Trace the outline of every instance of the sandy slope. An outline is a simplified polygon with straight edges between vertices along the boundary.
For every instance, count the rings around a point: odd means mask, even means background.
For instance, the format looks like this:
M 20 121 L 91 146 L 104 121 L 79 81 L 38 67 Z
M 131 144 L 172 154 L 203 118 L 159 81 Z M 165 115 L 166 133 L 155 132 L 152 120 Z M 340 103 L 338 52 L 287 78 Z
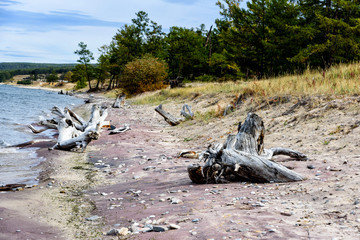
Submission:
M 102 239 L 114 239 L 118 237 L 101 235 L 111 229 L 131 228 L 135 231 L 143 228 L 145 223 L 155 226 L 167 227 L 175 223 L 180 229 L 163 232 L 151 232 L 128 235 L 124 238 L 138 239 L 360 239 L 359 185 L 360 161 L 359 139 L 360 127 L 360 97 L 329 99 L 322 97 L 313 97 L 307 99 L 289 115 L 281 115 L 296 103 L 297 99 L 278 105 L 267 105 L 256 111 L 264 120 L 267 131 L 265 138 L 265 147 L 283 146 L 295 149 L 309 155 L 310 161 L 297 162 L 284 158 L 275 159 L 307 178 L 302 182 L 279 184 L 262 184 L 242 183 L 199 185 L 191 183 L 186 172 L 186 165 L 199 161 L 195 159 L 176 158 L 177 153 L 185 149 L 203 151 L 210 142 L 224 141 L 229 133 L 236 132 L 238 122 L 244 120 L 248 111 L 253 110 L 261 104 L 249 99 L 236 111 L 225 117 L 213 119 L 209 122 L 189 121 L 172 128 L 153 110 L 155 106 L 133 106 L 121 109 L 110 109 L 109 118 L 116 127 L 128 122 L 133 130 L 117 135 L 109 135 L 104 131 L 100 139 L 90 144 L 86 153 L 74 153 L 55 151 L 48 153 L 44 149 L 39 152 L 47 157 L 44 188 L 28 190 L 18 193 L 0 194 L 0 216 L 5 224 L 1 232 L 7 237 L 14 237 L 22 234 L 30 239 L 39 239 L 43 227 L 52 233 L 45 239 L 65 238 Z M 197 112 L 220 108 L 216 105 L 225 106 L 234 96 L 200 96 L 186 102 Z M 26 219 L 22 226 L 33 226 L 32 231 L 27 228 L 18 233 L 14 226 L 18 218 Z M 182 104 L 165 104 L 164 108 L 175 115 L 179 113 Z M 84 220 L 91 216 L 95 217 L 93 221 Z M 11 202 L 21 196 L 24 200 Z M 210 105 L 217 100 L 218 104 Z

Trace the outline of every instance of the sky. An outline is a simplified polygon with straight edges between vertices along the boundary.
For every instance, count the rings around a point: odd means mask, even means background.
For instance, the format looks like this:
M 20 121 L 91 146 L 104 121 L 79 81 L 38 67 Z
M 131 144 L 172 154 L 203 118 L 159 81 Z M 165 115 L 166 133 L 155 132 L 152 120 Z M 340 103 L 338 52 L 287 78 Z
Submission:
M 89 50 L 94 53 L 95 61 L 99 55 L 98 48 L 105 44 L 109 44 L 116 33 L 124 24 L 131 24 L 131 19 L 136 17 L 135 13 L 142 11 L 147 12 L 150 19 L 163 27 L 163 31 L 167 32 L 171 26 L 176 26 L 190 28 L 197 28 L 203 23 L 207 29 L 214 24 L 216 18 L 220 18 L 220 9 L 216 4 L 217 0 L 90 0 L 0 0 L 0 62 L 24 62 L 47 63 L 75 63 L 78 58 L 73 52 L 78 49 L 78 43 L 83 42 L 87 44 Z

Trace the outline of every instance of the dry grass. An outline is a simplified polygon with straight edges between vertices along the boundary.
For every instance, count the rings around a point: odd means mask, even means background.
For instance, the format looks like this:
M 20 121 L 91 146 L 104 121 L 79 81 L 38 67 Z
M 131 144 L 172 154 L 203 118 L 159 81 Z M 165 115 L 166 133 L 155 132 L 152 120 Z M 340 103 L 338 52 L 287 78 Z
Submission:
M 157 104 L 167 102 L 170 100 L 183 100 L 191 98 L 198 93 L 205 95 L 230 93 L 235 95 L 242 94 L 250 95 L 259 98 L 268 98 L 281 95 L 303 96 L 318 95 L 351 95 L 360 94 L 360 63 L 336 65 L 326 71 L 313 71 L 307 70 L 303 75 L 291 75 L 263 80 L 247 81 L 234 81 L 222 83 L 193 83 L 188 85 L 184 88 L 167 89 L 141 95 L 133 98 L 134 104 Z

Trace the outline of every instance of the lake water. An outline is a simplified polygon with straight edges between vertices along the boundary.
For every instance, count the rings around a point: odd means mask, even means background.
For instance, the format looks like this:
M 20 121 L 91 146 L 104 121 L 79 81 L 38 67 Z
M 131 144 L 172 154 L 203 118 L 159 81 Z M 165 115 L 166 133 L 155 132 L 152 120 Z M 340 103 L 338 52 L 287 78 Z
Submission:
M 26 142 L 45 135 L 52 135 L 54 131 L 46 131 L 37 135 L 33 134 L 26 125 L 37 122 L 43 119 L 51 118 L 51 107 L 56 106 L 62 108 L 66 106 L 71 107 L 83 103 L 83 100 L 70 96 L 57 94 L 56 92 L 34 89 L 22 88 L 6 85 L 0 85 L 0 186 L 12 183 L 23 183 L 31 185 L 37 183 L 36 178 L 39 173 L 31 168 L 39 164 L 43 160 L 36 156 L 35 149 L 21 149 L 9 147 L 10 146 Z

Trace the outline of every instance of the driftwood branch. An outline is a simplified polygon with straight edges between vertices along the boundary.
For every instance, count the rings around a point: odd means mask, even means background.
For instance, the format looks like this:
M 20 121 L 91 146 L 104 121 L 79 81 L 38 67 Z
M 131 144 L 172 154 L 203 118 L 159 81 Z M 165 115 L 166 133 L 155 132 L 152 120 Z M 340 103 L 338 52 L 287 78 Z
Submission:
M 169 113 L 164 110 L 163 111 L 162 104 L 159 105 L 159 106 L 155 108 L 155 111 L 159 113 L 163 118 L 164 116 L 165 121 L 171 125 L 171 126 L 175 126 L 179 124 L 180 124 L 180 120 L 175 117 Z
M 287 155 L 298 160 L 306 160 L 307 158 L 304 154 L 290 149 L 282 148 L 278 148 L 264 149 L 264 141 L 265 129 L 262 119 L 254 113 L 249 113 L 243 125 L 239 124 L 239 132 L 235 135 L 229 135 L 224 145 L 219 143 L 209 146 L 207 150 L 202 153 L 200 159 L 205 161 L 205 165 L 201 166 L 198 164 L 188 166 L 188 173 L 191 180 L 196 183 L 217 183 L 235 181 L 266 182 L 282 182 L 299 181 L 303 180 L 302 176 L 278 163 L 271 160 L 274 155 Z
M 186 118 L 187 119 L 193 119 L 194 115 L 194 114 L 191 110 L 191 106 L 190 106 L 186 104 L 184 104 L 180 113 L 180 115 Z
M 128 124 L 124 124 L 124 125 L 123 127 L 114 129 L 109 132 L 110 135 L 121 133 L 123 133 L 131 129 L 129 125 Z

